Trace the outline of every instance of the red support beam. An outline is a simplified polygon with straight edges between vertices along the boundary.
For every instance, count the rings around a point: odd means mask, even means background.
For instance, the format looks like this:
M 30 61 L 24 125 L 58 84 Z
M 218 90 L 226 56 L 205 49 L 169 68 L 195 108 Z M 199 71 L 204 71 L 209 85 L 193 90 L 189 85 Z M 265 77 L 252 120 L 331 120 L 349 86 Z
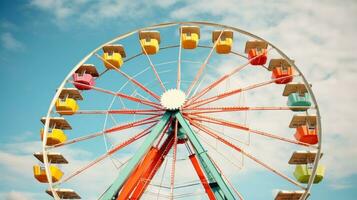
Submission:
M 161 166 L 165 159 L 165 158 L 169 151 L 172 147 L 174 143 L 174 140 L 172 134 L 165 140 L 165 141 L 160 148 L 160 149 L 153 161 L 144 173 L 140 179 L 140 180 L 137 185 L 130 198 L 130 200 L 136 200 L 140 199 L 140 198 L 146 189 L 150 182 Z
M 189 156 L 191 162 L 202 184 L 204 188 L 206 193 L 210 200 L 216 200 L 216 199 L 212 190 L 204 174 L 203 170 L 202 170 L 195 154 L 193 154 Z
M 140 179 L 145 172 L 148 168 L 150 164 L 150 162 L 151 164 L 159 151 L 157 148 L 153 147 L 152 147 L 147 154 L 139 166 L 137 166 L 135 170 L 129 178 L 125 183 L 122 188 L 117 198 L 117 200 L 128 200 L 131 193 L 134 189 Z

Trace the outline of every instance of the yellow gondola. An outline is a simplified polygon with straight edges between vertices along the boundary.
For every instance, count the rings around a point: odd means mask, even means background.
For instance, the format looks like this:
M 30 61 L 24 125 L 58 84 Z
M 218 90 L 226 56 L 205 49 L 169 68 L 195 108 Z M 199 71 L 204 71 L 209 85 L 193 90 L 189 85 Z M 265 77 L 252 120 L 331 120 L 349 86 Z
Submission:
M 199 41 L 200 35 L 200 31 L 199 27 L 195 26 L 182 26 L 181 28 L 182 33 L 181 35 L 182 47 L 185 49 L 193 49 L 197 47 Z
M 47 134 L 47 139 L 46 144 L 47 146 L 51 146 L 65 142 L 67 139 L 67 137 L 63 130 L 59 129 L 51 129 Z M 44 129 L 41 129 L 40 133 L 41 137 L 42 142 L 43 141 L 44 133 Z
M 212 41 L 213 43 L 217 41 L 218 40 L 216 47 L 216 52 L 219 54 L 227 54 L 231 52 L 233 41 L 233 31 L 230 31 L 226 30 L 224 31 L 213 31 L 212 34 Z M 221 36 L 219 41 L 218 39 L 221 34 Z
M 76 100 L 81 100 L 83 99 L 78 89 L 74 88 L 66 88 L 61 91 L 61 92 L 58 99 L 57 99 L 55 107 L 57 112 L 62 115 L 72 115 L 76 113 L 79 108 L 79 107 Z
M 33 170 L 34 176 L 39 182 L 44 183 L 48 183 L 48 178 L 47 180 L 46 172 L 44 167 L 39 165 L 35 165 L 34 167 L 33 165 Z M 62 178 L 63 174 L 63 173 L 57 166 L 51 165 L 50 168 L 50 172 L 52 180 L 52 182 L 57 182 Z
M 102 48 L 103 49 L 103 53 L 102 57 L 104 61 L 103 62 L 106 68 L 109 69 L 120 68 L 123 64 L 124 63 L 123 58 L 127 57 L 123 46 L 122 45 L 114 44 L 112 45 L 107 45 Z
M 71 98 L 68 98 L 64 99 L 57 99 L 56 104 L 56 109 L 59 114 L 66 115 L 71 115 L 75 113 L 79 108 L 78 104 L 77 104 L 76 100 L 75 100 Z
M 160 37 L 160 33 L 157 31 L 140 31 L 139 34 L 140 43 L 142 47 L 143 52 L 145 55 L 145 53 L 149 55 L 155 54 L 159 51 Z

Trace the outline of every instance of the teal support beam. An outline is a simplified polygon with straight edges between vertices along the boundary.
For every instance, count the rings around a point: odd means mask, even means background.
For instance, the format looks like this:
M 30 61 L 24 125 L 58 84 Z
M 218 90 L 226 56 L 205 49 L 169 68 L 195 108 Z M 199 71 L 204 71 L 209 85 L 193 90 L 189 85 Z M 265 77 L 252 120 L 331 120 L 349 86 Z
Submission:
M 158 123 L 153 129 L 147 137 L 141 146 L 135 154 L 129 161 L 125 166 L 111 186 L 106 190 L 100 198 L 102 200 L 112 200 L 121 188 L 130 175 L 131 175 L 135 168 L 146 154 L 157 138 L 164 129 L 165 127 L 168 123 L 173 113 L 171 112 L 166 112 L 162 117 Z
M 202 162 L 201 164 L 206 167 L 209 172 L 208 172 L 215 180 L 221 191 L 224 195 L 226 200 L 235 200 L 234 196 L 231 190 L 228 186 L 215 166 L 211 160 L 208 156 L 207 153 L 202 145 L 196 136 L 196 134 L 190 125 L 184 118 L 180 112 L 177 112 L 175 115 L 181 126 L 186 132 L 188 138 L 192 144 L 195 149 L 196 153 L 196 155 L 200 157 L 200 159 Z M 221 200 L 221 196 L 219 191 L 214 191 L 218 189 L 214 187 L 212 189 L 217 196 L 216 197 Z
M 216 198 L 216 200 L 225 200 L 225 196 L 222 192 L 222 191 L 216 181 L 212 175 L 212 174 L 207 166 L 203 160 L 201 155 L 199 154 L 195 155 L 197 156 L 200 163 L 207 177 L 207 179 L 209 182 L 209 184 Z

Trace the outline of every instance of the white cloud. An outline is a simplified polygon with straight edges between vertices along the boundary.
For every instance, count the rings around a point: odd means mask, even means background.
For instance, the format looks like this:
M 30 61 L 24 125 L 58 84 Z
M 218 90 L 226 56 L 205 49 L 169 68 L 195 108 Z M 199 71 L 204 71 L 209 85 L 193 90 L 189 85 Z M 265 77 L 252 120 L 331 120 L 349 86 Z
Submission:
M 31 0 L 30 5 L 33 7 L 41 10 L 52 15 L 54 22 L 61 27 L 65 27 L 71 24 L 79 24 L 87 26 L 92 26 L 96 27 L 99 25 L 103 25 L 104 20 L 110 20 L 111 24 L 120 23 L 121 20 L 126 19 L 135 20 L 141 18 L 152 16 L 156 11 L 154 10 L 159 8 L 164 9 L 168 9 L 177 3 L 177 0 L 159 1 L 157 0 L 151 1 L 110 0 L 97 1 L 77 0 L 73 1 L 67 0 L 63 1 L 59 0 Z
M 15 51 L 21 51 L 25 49 L 25 48 L 24 44 L 15 38 L 12 33 L 8 32 L 4 32 L 6 33 L 1 33 L 0 39 L 3 47 L 8 50 Z
M 5 20 L 4 20 L 0 22 L 0 27 L 4 30 L 18 30 L 18 26 L 15 24 L 9 21 Z
M 29 200 L 33 198 L 30 198 L 27 194 L 20 192 L 12 191 L 8 193 L 7 193 L 5 197 L 5 200 Z
M 64 0 L 66 1 L 58 0 L 32 0 L 29 4 L 45 11 L 49 11 L 53 14 L 55 18 L 60 20 L 68 17 L 72 15 L 77 11 L 78 11 L 79 6 L 83 5 L 87 1 L 85 0 Z

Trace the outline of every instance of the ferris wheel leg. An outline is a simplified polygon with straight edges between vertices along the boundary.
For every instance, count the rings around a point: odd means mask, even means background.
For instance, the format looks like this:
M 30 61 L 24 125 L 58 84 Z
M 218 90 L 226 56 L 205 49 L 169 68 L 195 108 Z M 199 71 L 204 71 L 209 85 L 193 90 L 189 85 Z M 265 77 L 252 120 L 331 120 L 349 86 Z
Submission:
M 177 112 L 175 115 L 180 124 L 185 131 L 188 138 L 192 144 L 196 153 L 196 154 L 199 159 L 200 163 L 204 170 L 207 177 L 210 182 L 210 186 L 215 195 L 217 200 L 235 200 L 232 190 L 230 189 L 224 180 L 220 173 L 211 160 L 208 155 L 206 151 L 196 136 L 196 134 L 190 125 L 184 118 L 180 112 Z
M 166 112 L 144 141 L 140 148 L 120 172 L 120 173 L 116 179 L 112 184 L 103 194 L 99 199 L 102 200 L 110 200 L 115 199 L 115 197 L 122 187 L 125 182 L 128 178 L 133 172 L 146 154 L 157 138 L 164 129 L 165 127 L 168 123 L 172 115 L 172 113 L 170 112 Z

